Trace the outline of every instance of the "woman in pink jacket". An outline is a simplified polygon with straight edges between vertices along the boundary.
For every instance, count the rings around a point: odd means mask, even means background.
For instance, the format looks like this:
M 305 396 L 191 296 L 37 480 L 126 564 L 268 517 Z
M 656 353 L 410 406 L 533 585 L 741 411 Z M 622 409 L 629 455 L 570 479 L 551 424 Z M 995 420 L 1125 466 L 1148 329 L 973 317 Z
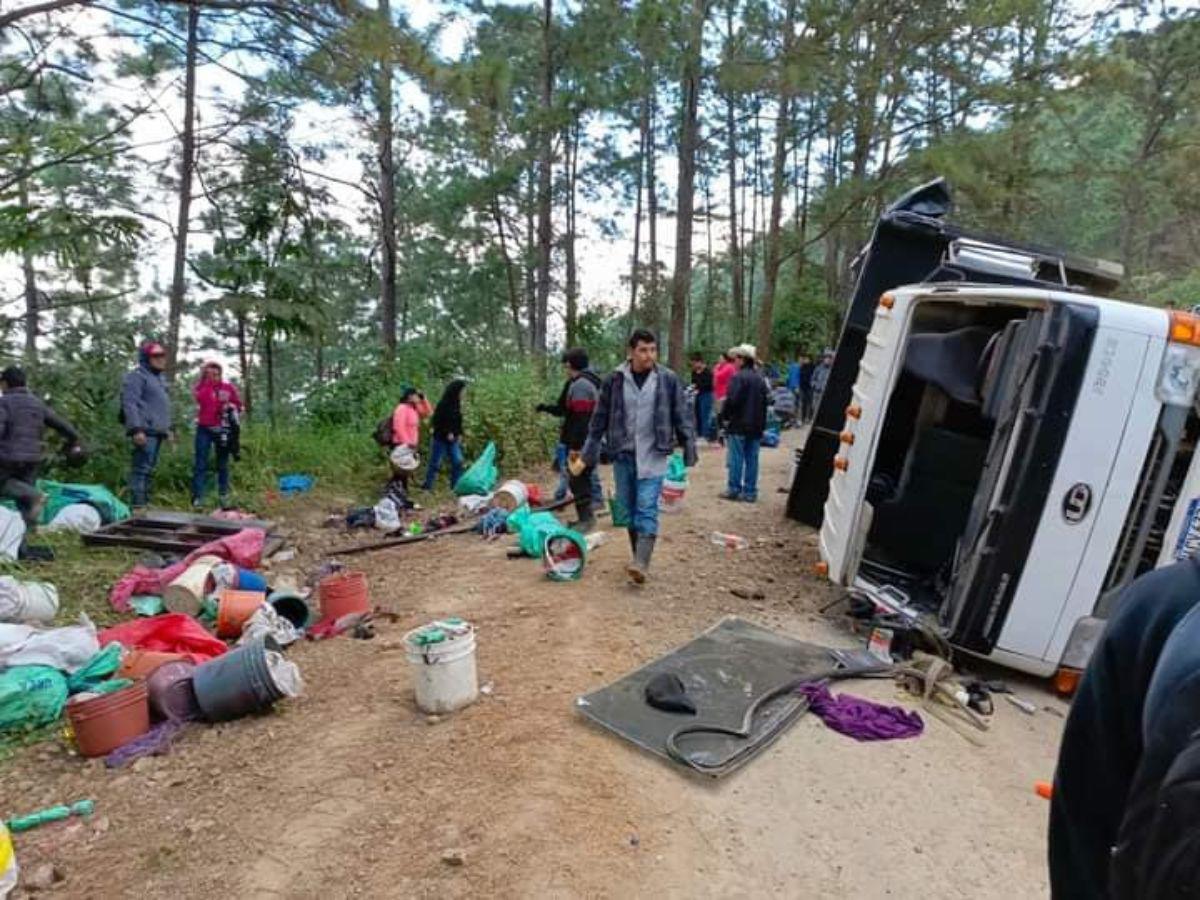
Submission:
M 200 379 L 192 389 L 197 406 L 192 502 L 194 507 L 202 506 L 207 490 L 210 451 L 215 449 L 218 484 L 219 502 L 223 508 L 228 505 L 230 488 L 229 461 L 231 451 L 230 432 L 243 408 L 242 402 L 236 386 L 223 380 L 221 363 L 211 361 L 204 363 Z
M 408 387 L 403 390 L 400 402 L 395 409 L 392 416 L 392 446 L 390 458 L 395 473 L 407 492 L 410 475 L 415 471 L 420 434 L 420 420 L 430 416 L 433 410 L 424 394 L 412 387 Z M 396 452 L 405 447 L 409 452 Z M 409 459 L 413 461 L 410 466 Z

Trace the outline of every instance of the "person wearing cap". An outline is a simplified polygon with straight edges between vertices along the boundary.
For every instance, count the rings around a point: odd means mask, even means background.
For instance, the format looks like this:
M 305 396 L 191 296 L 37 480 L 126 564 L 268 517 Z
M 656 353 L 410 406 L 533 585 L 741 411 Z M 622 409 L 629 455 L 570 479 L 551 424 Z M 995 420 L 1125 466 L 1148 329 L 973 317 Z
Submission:
M 42 400 L 28 390 L 25 372 L 17 366 L 11 366 L 0 372 L 0 452 L 0 495 L 15 500 L 27 527 L 31 529 L 37 525 L 45 498 L 36 487 L 40 467 L 44 459 L 43 439 L 46 425 L 62 434 L 72 454 L 82 452 L 79 435 L 76 429 Z
M 739 369 L 730 382 L 728 392 L 721 413 L 721 422 L 726 435 L 728 480 L 727 490 L 720 495 L 723 500 L 757 502 L 758 458 L 762 436 L 765 429 L 768 401 L 768 389 L 766 381 L 756 367 L 756 349 L 752 345 L 744 344 L 730 350 L 729 354 L 735 361 Z
M 157 464 L 162 442 L 170 436 L 172 428 L 172 408 L 164 377 L 167 361 L 166 348 L 157 342 L 149 341 L 140 346 L 138 367 L 124 377 L 122 388 L 120 419 L 132 443 L 132 459 L 130 484 L 132 505 L 135 509 L 145 507 L 149 501 L 154 470 Z
M 589 355 L 585 349 L 576 347 L 567 350 L 560 358 L 567 378 L 555 404 L 538 404 L 537 411 L 562 418 L 556 457 L 556 466 L 560 473 L 560 482 L 554 498 L 561 500 L 570 492 L 575 503 L 578 520 L 571 526 L 586 531 L 593 527 L 595 506 L 602 501 L 603 495 L 598 466 L 584 466 L 579 475 L 570 472 L 573 458 L 577 460 L 587 438 L 589 424 L 598 401 L 601 379 L 590 367 Z M 575 468 L 580 469 L 580 463 L 576 461 Z
M 677 446 L 682 447 L 685 466 L 695 466 L 697 459 L 694 420 L 679 377 L 671 370 L 657 365 L 657 341 L 653 332 L 639 328 L 630 335 L 628 360 L 604 380 L 580 459 L 591 467 L 599 461 L 601 443 L 606 441 L 608 453 L 612 456 L 616 497 L 629 513 L 629 537 L 633 557 L 626 572 L 634 584 L 645 583 L 658 532 L 658 511 L 662 486 L 668 467 L 668 459 Z
M 232 451 L 232 434 L 243 408 L 243 404 L 236 386 L 224 380 L 222 365 L 216 361 L 208 361 L 203 366 L 200 378 L 192 390 L 197 409 L 192 490 L 192 503 L 194 507 L 202 506 L 207 490 L 209 459 L 215 449 L 219 502 L 222 508 L 228 507 L 230 486 L 229 463 Z

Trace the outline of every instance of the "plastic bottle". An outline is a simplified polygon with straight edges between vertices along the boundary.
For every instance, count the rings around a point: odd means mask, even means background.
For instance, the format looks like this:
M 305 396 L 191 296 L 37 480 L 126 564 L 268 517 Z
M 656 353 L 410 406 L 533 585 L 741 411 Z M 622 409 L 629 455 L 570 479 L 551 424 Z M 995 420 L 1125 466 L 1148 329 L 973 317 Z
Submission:
M 18 882 L 19 872 L 9 833 L 3 822 L 0 820 L 0 898 L 7 897 L 16 886 Z
M 723 547 L 728 550 L 744 550 L 749 548 L 750 542 L 745 538 L 738 535 L 718 532 L 713 532 L 710 536 L 710 541 L 715 545 Z

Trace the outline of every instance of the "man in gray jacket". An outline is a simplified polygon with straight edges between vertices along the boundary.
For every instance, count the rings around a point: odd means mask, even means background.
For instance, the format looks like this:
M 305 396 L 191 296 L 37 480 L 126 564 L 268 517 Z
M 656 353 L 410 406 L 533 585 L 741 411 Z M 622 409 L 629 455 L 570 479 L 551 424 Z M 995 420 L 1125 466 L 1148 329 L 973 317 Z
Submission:
M 591 467 L 599 461 L 601 443 L 607 438 L 608 453 L 613 457 L 615 496 L 629 513 L 628 529 L 633 558 L 626 572 L 636 585 L 645 582 L 658 532 L 658 505 L 669 456 L 677 445 L 682 447 L 686 466 L 694 466 L 697 460 L 693 416 L 676 373 L 657 364 L 657 343 L 654 333 L 640 328 L 630 335 L 628 360 L 605 379 L 601 388 L 600 398 L 591 420 L 581 459 Z
M 145 507 L 149 500 L 153 472 L 156 466 L 162 441 L 170 436 L 172 425 L 171 404 L 163 374 L 166 367 L 167 353 L 162 344 L 148 340 L 139 350 L 139 366 L 124 377 L 121 398 L 121 420 L 133 444 L 131 482 L 131 505 L 136 508 Z
M 3 391 L 0 401 L 0 494 L 16 501 L 27 528 L 31 529 L 37 525 L 45 498 L 35 486 L 44 457 L 43 438 L 45 427 L 49 426 L 63 435 L 72 452 L 81 452 L 78 432 L 69 422 L 60 416 L 43 401 L 28 390 L 25 372 L 17 366 L 10 366 L 0 373 L 0 387 Z

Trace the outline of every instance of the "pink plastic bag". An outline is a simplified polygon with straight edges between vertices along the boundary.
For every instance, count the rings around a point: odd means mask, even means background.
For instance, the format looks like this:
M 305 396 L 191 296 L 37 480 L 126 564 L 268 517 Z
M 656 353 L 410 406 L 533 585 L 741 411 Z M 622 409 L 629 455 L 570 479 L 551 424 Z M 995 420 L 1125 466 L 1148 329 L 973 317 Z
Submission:
M 133 620 L 101 631 L 97 636 L 101 646 L 116 642 L 127 648 L 187 654 L 194 663 L 200 664 L 227 651 L 226 644 L 209 634 L 196 620 L 183 613 L 165 613 L 157 616 Z
M 213 555 L 233 563 L 241 568 L 254 569 L 259 565 L 265 540 L 265 532 L 260 529 L 244 529 L 233 535 L 211 542 L 193 551 L 182 561 L 161 569 L 153 569 L 138 565 L 116 582 L 110 592 L 110 604 L 121 612 L 129 611 L 129 599 L 136 595 L 161 595 L 166 586 L 183 572 L 194 559 L 204 555 Z

